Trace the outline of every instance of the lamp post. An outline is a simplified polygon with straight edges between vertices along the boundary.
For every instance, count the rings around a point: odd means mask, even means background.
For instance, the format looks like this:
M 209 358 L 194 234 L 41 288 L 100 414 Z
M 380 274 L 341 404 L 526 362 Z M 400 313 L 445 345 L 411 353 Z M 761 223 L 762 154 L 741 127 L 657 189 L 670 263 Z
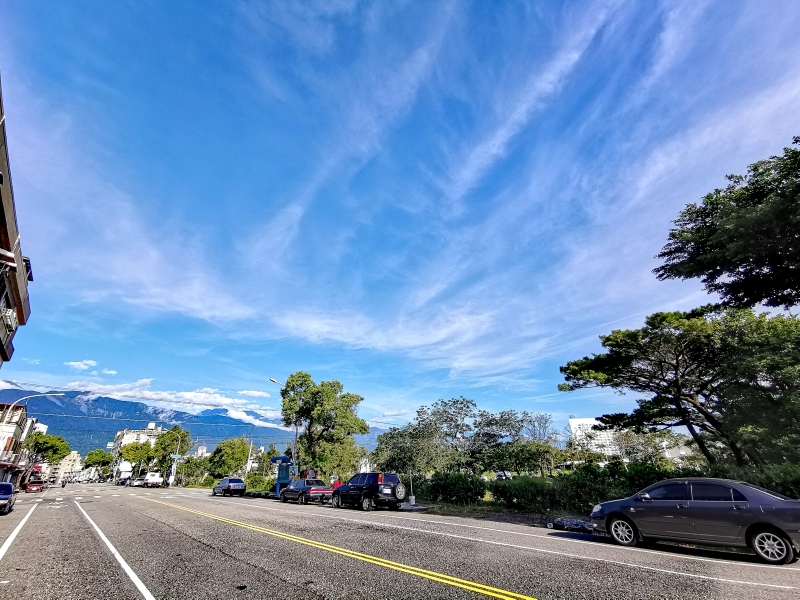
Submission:
M 298 428 L 298 424 L 295 419 L 295 433 L 294 444 L 292 448 L 292 461 L 296 470 L 298 466 L 296 458 L 297 453 L 296 448 L 297 448 Z M 278 385 L 283 389 L 285 389 L 285 383 L 280 382 L 274 378 L 270 378 L 270 381 Z M 299 469 L 297 472 L 299 473 Z
M 27 396 L 20 398 L 13 402 L 5 412 L 3 419 L 2 424 L 6 424 L 11 412 L 16 405 L 23 400 L 35 397 L 48 396 L 64 396 L 64 393 L 41 393 Z

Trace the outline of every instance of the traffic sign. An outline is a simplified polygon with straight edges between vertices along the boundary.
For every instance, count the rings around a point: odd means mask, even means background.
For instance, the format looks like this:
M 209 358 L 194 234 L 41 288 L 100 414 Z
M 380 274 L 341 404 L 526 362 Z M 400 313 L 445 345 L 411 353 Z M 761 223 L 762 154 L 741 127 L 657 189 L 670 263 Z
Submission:
M 173 459 L 177 459 L 181 458 L 182 455 L 180 454 L 172 454 L 171 457 Z
M 108 442 L 106 446 L 107 448 L 108 449 L 114 448 L 113 447 L 114 443 L 112 442 Z

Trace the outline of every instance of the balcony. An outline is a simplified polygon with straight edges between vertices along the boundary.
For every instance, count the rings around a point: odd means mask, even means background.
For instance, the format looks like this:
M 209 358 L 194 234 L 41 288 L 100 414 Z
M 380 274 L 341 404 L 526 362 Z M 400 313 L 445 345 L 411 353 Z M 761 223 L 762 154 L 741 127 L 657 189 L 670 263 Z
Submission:
M 16 452 L 10 451 L 4 451 L 0 453 L 0 466 L 8 467 L 9 466 L 17 466 L 20 462 L 21 454 Z

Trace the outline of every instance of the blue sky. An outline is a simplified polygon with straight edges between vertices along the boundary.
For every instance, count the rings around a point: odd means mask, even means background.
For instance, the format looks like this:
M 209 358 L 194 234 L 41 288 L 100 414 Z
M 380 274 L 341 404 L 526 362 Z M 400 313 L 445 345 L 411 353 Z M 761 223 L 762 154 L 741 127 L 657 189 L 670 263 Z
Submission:
M 16 353 L 0 377 L 21 382 L 76 388 L 195 410 L 208 406 L 279 408 L 278 387 L 268 381 L 304 368 L 318 380 L 336 378 L 365 398 L 360 414 L 374 423 L 403 423 L 419 405 L 463 394 L 489 409 L 512 408 L 552 412 L 561 425 L 569 414 L 591 416 L 632 407 L 635 397 L 600 393 L 558 393 L 558 365 L 600 349 L 597 336 L 614 328 L 637 327 L 650 312 L 691 308 L 709 301 L 698 282 L 657 282 L 650 272 L 676 212 L 755 160 L 780 152 L 800 130 L 800 7 L 796 2 L 688 2 L 230 2 L 4 2 L 0 14 L 0 60 L 15 192 L 23 249 L 33 259 L 32 319 L 15 339 Z

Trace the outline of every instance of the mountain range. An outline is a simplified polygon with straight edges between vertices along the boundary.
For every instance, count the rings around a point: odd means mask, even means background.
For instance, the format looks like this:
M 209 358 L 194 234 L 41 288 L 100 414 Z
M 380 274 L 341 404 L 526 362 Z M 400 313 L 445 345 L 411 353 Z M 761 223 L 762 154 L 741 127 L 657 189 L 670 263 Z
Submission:
M 35 417 L 42 423 L 48 426 L 48 433 L 64 437 L 69 443 L 71 448 L 84 456 L 89 451 L 96 448 L 105 448 L 107 443 L 113 441 L 117 431 L 124 429 L 142 429 L 152 422 L 167 429 L 175 424 L 189 430 L 196 445 L 204 445 L 210 453 L 221 440 L 244 435 L 253 440 L 254 445 L 267 447 L 272 442 L 281 452 L 294 437 L 294 432 L 283 428 L 278 419 L 270 419 L 251 411 L 235 411 L 263 424 L 259 425 L 229 416 L 227 408 L 209 409 L 196 414 L 151 406 L 141 402 L 114 399 L 84 392 L 57 392 L 65 394 L 59 397 L 43 396 L 27 399 L 28 417 Z M 16 389 L 1 389 L 0 394 L 0 403 L 11 403 L 18 399 L 38 392 Z M 369 434 L 355 436 L 357 443 L 372 450 L 377 442 L 377 438 L 385 429 L 371 427 Z

